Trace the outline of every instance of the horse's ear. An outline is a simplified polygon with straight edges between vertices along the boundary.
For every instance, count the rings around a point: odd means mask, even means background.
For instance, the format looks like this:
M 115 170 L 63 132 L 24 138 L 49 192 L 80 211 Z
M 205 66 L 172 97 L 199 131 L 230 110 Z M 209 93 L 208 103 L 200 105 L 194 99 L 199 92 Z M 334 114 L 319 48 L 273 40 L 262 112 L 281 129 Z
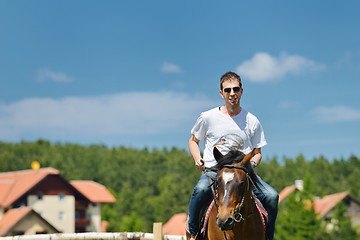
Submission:
M 223 154 L 219 151 L 217 147 L 215 146 L 213 150 L 213 154 L 216 160 L 217 161 L 218 161 L 223 158 Z
M 241 161 L 244 162 L 248 161 L 252 158 L 253 154 L 254 151 L 251 152 L 244 156 L 243 160 Z

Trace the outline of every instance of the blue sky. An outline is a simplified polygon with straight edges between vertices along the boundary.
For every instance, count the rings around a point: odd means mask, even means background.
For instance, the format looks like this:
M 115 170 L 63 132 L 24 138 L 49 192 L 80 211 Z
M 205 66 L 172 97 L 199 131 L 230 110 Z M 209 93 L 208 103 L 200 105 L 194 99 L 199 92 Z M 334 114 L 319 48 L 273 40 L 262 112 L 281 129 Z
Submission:
M 0 0 L 0 140 L 8 142 L 33 141 L 42 138 L 55 143 L 102 144 L 118 147 L 152 148 L 175 147 L 186 149 L 191 129 L 201 111 L 222 105 L 223 101 L 219 94 L 219 77 L 228 70 L 240 73 L 245 91 L 241 101 L 242 106 L 257 116 L 262 123 L 268 143 L 263 149 L 263 155 L 267 158 L 278 156 L 296 157 L 301 152 L 308 159 L 322 155 L 329 159 L 360 155 L 360 30 L 359 1 L 177 1 L 40 1 L 10 1 Z

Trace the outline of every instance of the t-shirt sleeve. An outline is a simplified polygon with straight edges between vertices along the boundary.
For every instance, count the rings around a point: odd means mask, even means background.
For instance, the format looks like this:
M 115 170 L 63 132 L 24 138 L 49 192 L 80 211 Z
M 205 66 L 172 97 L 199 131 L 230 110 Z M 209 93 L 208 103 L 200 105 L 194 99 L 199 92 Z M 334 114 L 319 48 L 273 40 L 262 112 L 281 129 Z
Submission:
M 204 139 L 206 135 L 207 127 L 206 119 L 204 117 L 202 113 L 197 120 L 195 124 L 191 130 L 191 134 L 195 136 L 198 140 L 200 140 Z
M 253 133 L 254 133 L 251 141 L 252 143 L 253 148 L 260 148 L 266 145 L 267 143 L 266 138 L 265 140 L 264 132 L 262 126 L 258 120 L 257 120 L 255 124 L 254 125 Z

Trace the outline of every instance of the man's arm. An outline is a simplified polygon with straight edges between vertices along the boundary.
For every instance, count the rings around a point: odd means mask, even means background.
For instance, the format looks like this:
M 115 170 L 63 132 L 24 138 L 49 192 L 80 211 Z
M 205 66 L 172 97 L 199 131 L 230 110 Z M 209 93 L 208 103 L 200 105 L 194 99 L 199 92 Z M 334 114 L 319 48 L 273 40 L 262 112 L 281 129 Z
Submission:
M 198 139 L 193 135 L 192 135 L 189 140 L 189 149 L 190 153 L 193 158 L 194 159 L 196 168 L 201 171 L 204 169 L 204 162 L 202 158 L 200 153 L 200 149 L 199 144 L 200 140 Z
M 255 148 L 253 151 L 253 155 L 250 161 L 251 161 L 251 164 L 253 168 L 259 165 L 261 161 L 262 156 L 261 152 L 261 148 Z

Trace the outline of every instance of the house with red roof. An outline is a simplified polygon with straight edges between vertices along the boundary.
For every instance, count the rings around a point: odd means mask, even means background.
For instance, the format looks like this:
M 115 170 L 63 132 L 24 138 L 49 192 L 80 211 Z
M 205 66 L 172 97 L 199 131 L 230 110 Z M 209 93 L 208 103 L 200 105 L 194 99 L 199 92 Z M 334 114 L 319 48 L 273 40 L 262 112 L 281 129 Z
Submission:
M 63 233 L 86 232 L 98 232 L 102 231 L 101 226 L 105 226 L 101 221 L 101 203 L 115 202 L 115 199 L 107 189 L 102 185 L 93 181 L 69 181 L 60 175 L 58 170 L 51 168 L 41 168 L 34 170 L 28 170 L 0 173 L 0 236 L 19 234 L 48 233 L 62 232 Z M 28 221 L 30 217 L 33 221 Z
M 179 213 L 172 216 L 167 223 L 164 224 L 163 229 L 163 234 L 166 235 L 186 235 L 185 227 L 186 225 L 187 218 L 187 214 L 185 213 Z
M 321 217 L 325 221 L 330 223 L 332 218 L 335 207 L 340 203 L 344 203 L 347 209 L 344 215 L 351 219 L 353 227 L 360 227 L 360 201 L 353 197 L 348 191 L 333 194 L 322 197 L 324 198 L 315 197 L 313 204 L 314 210 L 317 214 L 320 219 Z M 294 192 L 303 190 L 302 184 L 302 180 L 297 180 L 294 185 L 289 186 L 284 188 L 279 194 L 279 203 L 285 200 L 288 195 Z
M 51 234 L 52 233 L 58 233 L 60 232 L 56 229 L 48 222 L 37 213 L 33 209 L 29 207 L 19 207 L 21 208 L 16 208 L 8 210 L 3 216 L 0 222 L 0 230 L 1 236 L 12 235 L 30 235 L 47 233 Z

